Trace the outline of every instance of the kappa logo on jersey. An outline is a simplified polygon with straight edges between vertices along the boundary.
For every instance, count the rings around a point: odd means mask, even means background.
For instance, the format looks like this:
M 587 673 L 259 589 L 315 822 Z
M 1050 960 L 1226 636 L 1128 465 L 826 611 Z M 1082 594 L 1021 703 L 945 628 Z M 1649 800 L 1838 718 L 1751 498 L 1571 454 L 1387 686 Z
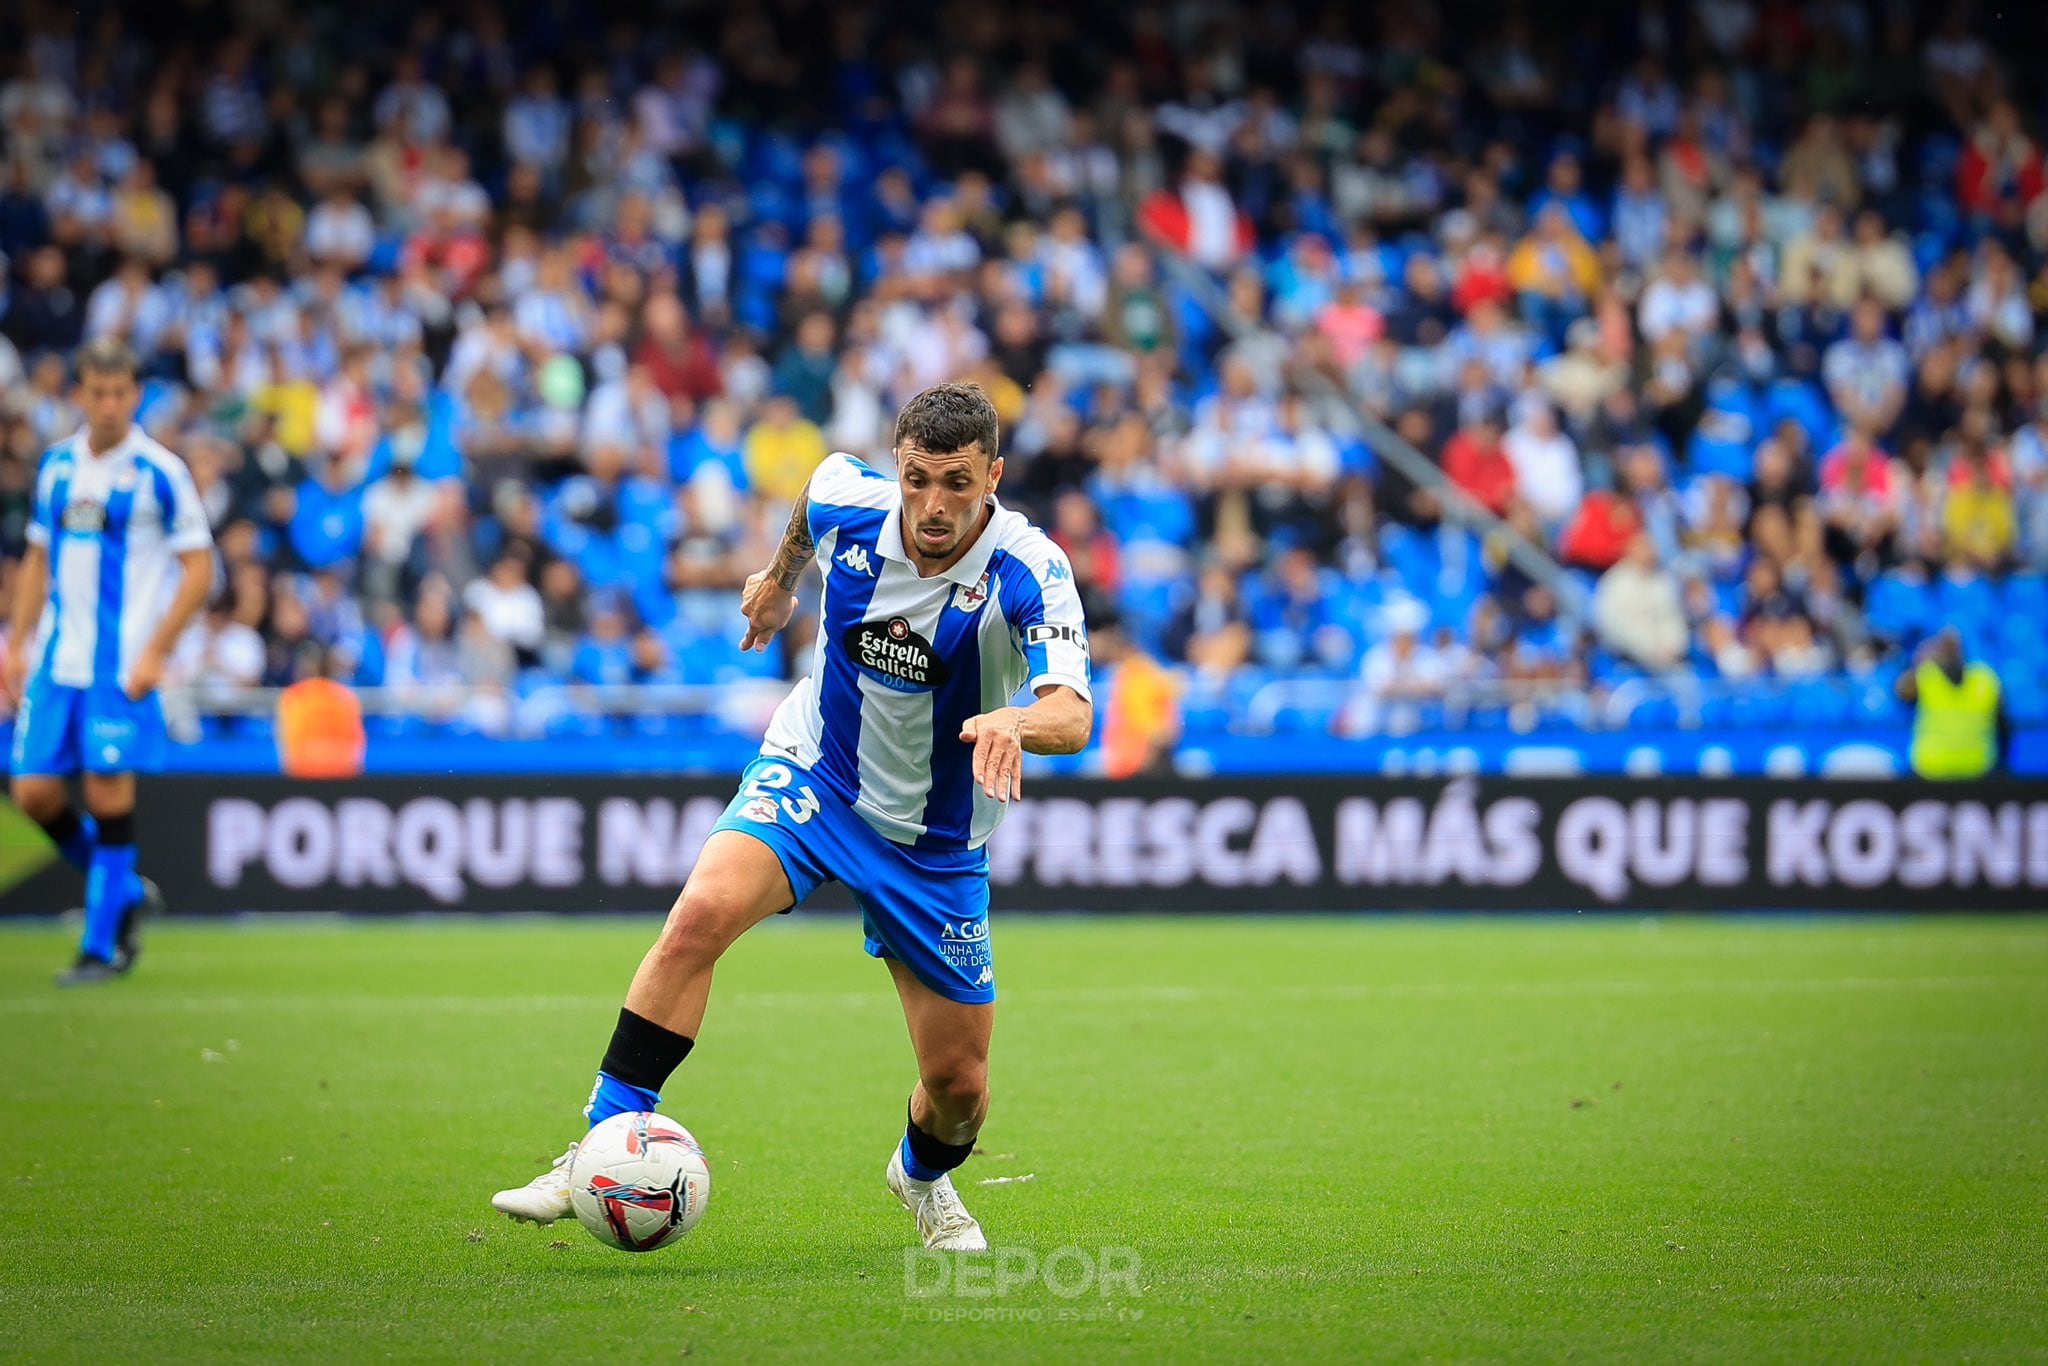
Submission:
M 848 547 L 836 560 L 852 571 L 865 575 L 871 575 L 873 571 L 867 549 L 863 546 L 856 545 Z
M 861 622 L 847 629 L 840 643 L 864 674 L 893 689 L 906 692 L 930 690 L 943 684 L 950 674 L 932 642 L 911 628 L 906 618 L 894 617 L 884 622 Z
M 72 501 L 67 504 L 63 511 L 61 520 L 63 530 L 70 533 L 89 534 L 102 534 L 107 528 L 107 510 L 104 504 L 91 501 Z
M 989 597 L 989 576 L 985 571 L 975 584 L 955 590 L 953 605 L 961 611 L 971 613 L 980 607 Z
M 1047 582 L 1057 582 L 1071 579 L 1072 573 L 1068 563 L 1064 558 L 1053 558 L 1049 564 L 1046 575 Z

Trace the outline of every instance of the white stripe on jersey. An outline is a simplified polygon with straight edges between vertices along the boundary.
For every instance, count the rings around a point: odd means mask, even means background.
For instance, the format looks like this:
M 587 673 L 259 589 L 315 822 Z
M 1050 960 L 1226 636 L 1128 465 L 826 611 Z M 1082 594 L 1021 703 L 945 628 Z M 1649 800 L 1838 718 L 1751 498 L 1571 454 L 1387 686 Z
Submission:
M 55 683 L 72 687 L 123 682 L 156 629 L 176 589 L 178 576 L 172 572 L 178 554 L 212 545 L 206 512 L 183 462 L 135 426 L 114 450 L 95 457 L 84 431 L 48 450 L 39 471 L 29 541 L 49 550 L 52 566 L 49 598 L 39 622 L 31 658 Z M 119 581 L 109 593 L 103 581 L 113 562 L 119 561 Z
M 1006 666 L 1017 654 L 1007 616 L 1003 613 L 999 581 L 992 577 L 987 605 L 983 608 L 976 635 L 977 646 L 982 660 L 981 711 L 987 712 L 1009 704 L 1017 689 L 1003 690 L 1008 677 Z M 979 847 L 990 837 L 1008 809 L 1006 804 L 990 798 L 977 785 L 972 792 L 973 807 L 969 847 Z
M 931 689 L 904 693 L 865 673 L 855 675 L 861 695 L 861 725 L 857 751 L 859 796 L 854 806 L 872 825 L 895 837 L 914 840 L 925 832 L 924 824 L 904 813 L 922 812 L 932 785 L 930 742 L 921 748 L 902 744 L 904 735 L 932 736 L 935 694 Z M 923 579 L 903 559 L 878 557 L 879 580 L 867 614 L 868 620 L 904 619 L 915 636 L 935 640 L 940 615 L 951 595 L 951 581 Z M 884 521 L 881 536 L 899 535 L 893 521 Z

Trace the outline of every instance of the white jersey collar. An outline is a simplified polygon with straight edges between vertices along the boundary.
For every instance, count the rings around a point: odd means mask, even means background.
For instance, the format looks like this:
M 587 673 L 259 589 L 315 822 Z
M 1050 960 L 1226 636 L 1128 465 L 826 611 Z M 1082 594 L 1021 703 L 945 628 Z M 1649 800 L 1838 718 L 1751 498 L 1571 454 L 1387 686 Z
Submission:
M 81 458 L 102 463 L 109 462 L 134 452 L 145 435 L 139 424 L 131 423 L 130 428 L 113 449 L 103 453 L 95 453 L 92 448 L 89 427 L 81 427 L 72 439 L 74 452 Z
M 929 577 L 968 586 L 976 585 L 983 576 L 999 537 L 999 522 L 1007 514 L 998 500 L 991 495 L 985 502 L 991 513 L 975 540 L 961 559 L 943 573 Z M 913 571 L 917 568 L 904 546 L 901 528 L 901 499 L 887 510 L 876 547 L 884 557 L 910 565 Z

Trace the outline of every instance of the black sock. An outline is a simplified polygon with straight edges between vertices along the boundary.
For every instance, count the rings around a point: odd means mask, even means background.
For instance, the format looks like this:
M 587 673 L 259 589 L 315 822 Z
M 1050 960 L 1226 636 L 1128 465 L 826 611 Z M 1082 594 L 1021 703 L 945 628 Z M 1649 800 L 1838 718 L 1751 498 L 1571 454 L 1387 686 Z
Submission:
M 963 1164 L 971 1154 L 974 1144 L 973 1139 L 961 1144 L 945 1144 L 918 1126 L 912 1117 L 907 1117 L 903 1155 L 905 1172 L 915 1180 L 932 1181 Z
M 46 822 L 38 822 L 51 840 L 61 848 L 69 841 L 75 839 L 82 831 L 82 821 L 75 808 L 67 804 L 57 815 Z
M 623 1007 L 601 1066 L 601 1072 L 628 1084 L 652 1092 L 660 1092 L 675 1069 L 686 1059 L 694 1044 L 693 1039 L 669 1030 Z

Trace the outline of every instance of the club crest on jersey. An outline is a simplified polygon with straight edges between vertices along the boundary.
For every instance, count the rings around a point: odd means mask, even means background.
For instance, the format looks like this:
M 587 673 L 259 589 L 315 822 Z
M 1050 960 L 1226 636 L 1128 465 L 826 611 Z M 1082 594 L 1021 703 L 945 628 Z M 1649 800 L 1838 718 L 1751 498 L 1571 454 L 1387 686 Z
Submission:
M 840 643 L 861 672 L 896 691 L 913 692 L 934 689 L 945 682 L 949 672 L 930 641 L 911 628 L 906 619 L 899 616 L 883 621 L 860 622 L 847 629 Z
M 758 797 L 750 800 L 741 807 L 739 813 L 742 818 L 764 824 L 777 824 L 777 808 L 773 799 L 768 797 Z
M 86 534 L 101 534 L 107 527 L 107 507 L 100 502 L 80 500 L 67 503 L 61 515 L 62 529 L 67 532 Z
M 989 597 L 989 576 L 985 571 L 974 584 L 955 589 L 953 605 L 961 611 L 971 613 L 978 609 Z

